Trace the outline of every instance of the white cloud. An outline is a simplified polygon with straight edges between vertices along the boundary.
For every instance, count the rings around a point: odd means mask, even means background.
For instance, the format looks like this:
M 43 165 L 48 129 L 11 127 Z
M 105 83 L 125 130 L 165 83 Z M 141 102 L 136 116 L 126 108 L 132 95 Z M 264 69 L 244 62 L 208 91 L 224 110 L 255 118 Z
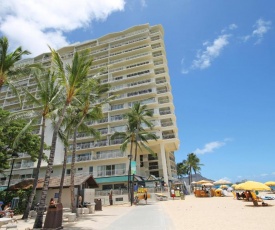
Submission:
M 124 8 L 125 0 L 80 0 L 82 1 L 68 0 L 51 1 L 45 0 L 2 0 L 0 4 L 0 32 L 4 35 L 8 37 L 13 48 L 20 45 L 29 50 L 35 55 L 49 51 L 47 45 L 57 48 L 67 45 L 69 42 L 64 35 L 64 32 L 69 32 L 78 29 L 87 27 L 95 20 L 105 20 L 112 13 L 116 11 L 122 11 Z
M 255 28 L 252 32 L 252 33 L 243 37 L 244 42 L 245 42 L 252 38 L 255 38 L 256 40 L 255 44 L 259 44 L 263 40 L 263 36 L 271 29 L 272 22 L 270 21 L 266 21 L 262 19 L 258 19 L 254 25 L 252 26 Z
M 264 34 L 267 33 L 268 29 L 269 31 L 271 27 L 271 21 L 265 21 L 261 19 L 259 19 L 254 26 L 255 27 L 257 28 L 252 32 L 252 36 L 258 37 L 257 38 L 257 39 L 256 43 L 260 43 L 262 41 L 263 37 Z
M 140 0 L 141 6 L 143 7 L 147 7 L 147 5 L 146 0 Z
M 181 63 L 181 73 L 184 74 L 188 74 L 189 72 L 189 70 L 188 69 L 184 67 L 184 62 L 185 62 L 184 58 L 182 58 Z
M 234 24 L 229 25 L 229 29 L 232 30 L 237 29 L 239 27 L 237 25 L 233 23 Z
M 191 68 L 194 69 L 204 69 L 210 67 L 211 64 L 213 60 L 219 56 L 223 48 L 229 44 L 228 39 L 231 36 L 227 34 L 223 34 L 225 35 L 220 35 L 217 39 L 216 38 L 212 44 L 207 44 L 209 43 L 204 42 L 204 46 L 206 46 L 207 47 L 203 50 L 205 51 L 198 51 L 197 56 L 195 60 L 193 60 Z
M 263 173 L 259 175 L 263 177 L 270 175 L 269 174 Z
M 214 150 L 219 148 L 225 145 L 227 143 L 224 141 L 215 141 L 213 142 L 212 142 L 205 144 L 203 148 L 202 149 L 198 148 L 194 151 L 197 154 L 203 154 L 213 152 Z

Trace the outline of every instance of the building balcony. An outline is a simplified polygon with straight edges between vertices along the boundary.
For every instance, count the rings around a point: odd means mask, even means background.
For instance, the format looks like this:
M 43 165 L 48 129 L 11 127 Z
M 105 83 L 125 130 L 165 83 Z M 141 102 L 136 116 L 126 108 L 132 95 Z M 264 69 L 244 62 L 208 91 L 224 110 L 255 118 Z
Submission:
M 162 137 L 164 139 L 172 139 L 176 137 L 175 134 L 171 134 L 173 133 L 169 134 L 163 134 Z
M 119 151 L 120 152 L 112 152 L 106 153 L 96 154 L 96 156 L 93 156 L 93 160 L 103 160 L 108 159 L 121 158 L 126 157 L 126 154 Z
M 171 110 L 167 110 L 169 109 L 165 110 L 160 110 L 159 113 L 160 115 L 164 115 L 171 114 Z
M 161 122 L 161 125 L 162 127 L 173 126 L 173 122 L 171 121 L 164 121 L 166 122 Z
M 104 177 L 113 176 L 117 176 L 126 175 L 126 169 L 115 169 L 113 170 L 97 171 L 97 173 L 95 177 Z

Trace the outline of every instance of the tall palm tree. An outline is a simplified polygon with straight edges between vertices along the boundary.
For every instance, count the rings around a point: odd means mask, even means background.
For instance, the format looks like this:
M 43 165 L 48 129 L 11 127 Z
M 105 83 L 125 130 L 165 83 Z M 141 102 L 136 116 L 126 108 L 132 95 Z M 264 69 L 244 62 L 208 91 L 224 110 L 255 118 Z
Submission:
M 149 139 L 151 138 L 156 140 L 156 136 L 152 135 L 148 132 L 144 132 L 144 129 L 142 128 L 142 124 L 151 129 L 154 127 L 153 123 L 148 120 L 148 117 L 152 117 L 154 113 L 150 110 L 148 110 L 146 105 L 142 105 L 140 104 L 142 103 L 138 102 L 136 104 L 135 102 L 130 112 L 126 114 L 127 117 L 129 121 L 130 126 L 140 133 L 140 135 L 137 136 L 139 137 L 135 139 L 136 141 L 135 155 L 134 159 L 136 162 L 137 156 L 137 150 L 138 144 L 137 140 L 139 139 L 141 144 L 145 148 L 150 151 L 150 148 L 147 148 L 147 145 L 143 145 L 144 141 L 147 141 L 146 138 Z
M 135 144 L 135 156 L 134 161 L 136 161 L 137 155 L 137 151 L 138 147 L 142 152 L 142 149 L 146 149 L 149 153 L 154 154 L 154 153 L 148 145 L 148 140 L 152 139 L 157 141 L 157 137 L 154 133 L 146 132 L 142 126 L 142 122 L 151 129 L 153 128 L 153 124 L 145 118 L 153 115 L 151 111 L 146 110 L 146 105 L 141 105 L 140 102 L 134 104 L 131 110 L 125 116 L 127 120 L 126 131 L 124 132 L 115 132 L 111 137 L 112 140 L 118 138 L 124 140 L 120 147 L 121 151 L 124 153 L 130 143 L 130 156 L 132 159 L 133 148 Z M 128 191 L 129 199 L 131 197 L 129 183 L 130 185 L 130 178 L 131 172 L 130 168 L 131 166 L 129 163 L 128 178 Z
M 114 97 L 112 96 L 103 100 L 99 100 L 102 102 L 97 103 L 101 96 L 109 90 L 110 86 L 109 84 L 103 84 L 101 85 L 99 80 L 93 78 L 88 80 L 84 87 L 82 89 L 82 94 L 80 94 L 78 98 L 78 102 L 80 102 L 76 109 L 73 117 L 75 118 L 73 122 L 73 142 L 71 168 L 71 184 L 70 188 L 71 192 L 71 204 L 72 212 L 76 212 L 74 189 L 75 164 L 76 150 L 76 143 L 77 133 L 81 127 L 85 130 L 88 130 L 91 135 L 99 139 L 99 134 L 97 130 L 96 130 L 91 127 L 87 128 L 84 121 L 93 121 L 98 120 L 103 118 L 102 109 L 102 105 L 110 101 Z
M 177 172 L 178 178 L 179 178 L 183 177 L 181 176 L 185 174 L 184 171 L 183 163 L 181 162 L 179 163 L 177 163 Z
M 82 93 L 82 88 L 86 85 L 89 74 L 90 69 L 92 65 L 92 58 L 88 55 L 90 50 L 86 50 L 80 53 L 75 51 L 73 59 L 71 64 L 64 64 L 58 52 L 50 48 L 51 50 L 53 64 L 53 68 L 55 69 L 58 80 L 58 84 L 60 84 L 63 88 L 65 96 L 64 105 L 61 112 L 57 122 L 54 127 L 49 158 L 45 176 L 44 183 L 41 195 L 39 208 L 37 214 L 35 222 L 33 228 L 42 228 L 43 220 L 43 215 L 49 184 L 54 159 L 55 155 L 56 143 L 58 134 L 61 124 L 63 120 L 68 106 L 70 106 L 73 101 L 76 101 L 77 96 Z
M 16 89 L 12 83 L 12 81 L 16 80 L 17 77 L 22 76 L 29 74 L 32 69 L 41 68 L 40 65 L 36 64 L 25 64 L 22 66 L 16 66 L 16 62 L 20 61 L 24 55 L 27 55 L 32 54 L 27 50 L 23 50 L 21 46 L 17 47 L 14 51 L 10 52 L 9 51 L 9 41 L 7 37 L 4 36 L 0 38 L 0 91 L 3 85 L 9 85 L 16 93 Z
M 204 165 L 200 163 L 200 159 L 197 157 L 195 153 L 191 153 L 187 155 L 187 160 L 183 160 L 183 167 L 186 172 L 188 172 L 189 178 L 189 185 L 191 184 L 192 180 L 192 170 L 195 174 L 201 171 L 201 166 L 203 166 Z
M 33 112 L 33 116 L 40 120 L 42 119 L 41 139 L 39 155 L 37 163 L 36 171 L 34 177 L 33 185 L 31 193 L 29 197 L 28 203 L 22 219 L 27 219 L 31 208 L 36 191 L 41 164 L 43 156 L 44 146 L 45 133 L 46 121 L 56 109 L 61 102 L 62 95 L 60 94 L 62 93 L 60 85 L 56 84 L 56 75 L 50 71 L 46 71 L 41 73 L 37 72 L 33 76 L 37 84 L 38 90 L 35 97 L 32 92 L 29 92 L 26 88 L 25 90 L 27 102 L 29 104 L 33 104 L 34 106 Z

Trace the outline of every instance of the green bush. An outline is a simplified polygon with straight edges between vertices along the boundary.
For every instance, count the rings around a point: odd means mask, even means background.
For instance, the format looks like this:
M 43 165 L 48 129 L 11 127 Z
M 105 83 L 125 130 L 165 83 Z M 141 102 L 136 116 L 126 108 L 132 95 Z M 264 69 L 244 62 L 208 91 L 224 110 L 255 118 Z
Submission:
M 29 195 L 30 197 L 31 192 L 31 188 L 26 190 L 8 191 L 0 191 L 0 197 L 7 198 L 4 200 L 3 198 L 4 205 L 8 203 L 9 202 L 11 202 L 13 198 L 18 197 L 19 199 L 18 205 L 17 208 L 14 209 L 14 213 L 15 215 L 19 214 L 23 214 L 27 206 Z M 4 207 L 3 205 L 2 207 Z

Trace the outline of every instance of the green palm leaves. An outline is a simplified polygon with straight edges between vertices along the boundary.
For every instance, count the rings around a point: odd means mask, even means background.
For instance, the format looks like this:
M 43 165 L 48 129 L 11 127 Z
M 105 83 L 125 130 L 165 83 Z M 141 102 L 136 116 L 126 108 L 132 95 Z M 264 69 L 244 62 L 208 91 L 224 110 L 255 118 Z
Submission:
M 142 149 L 146 149 L 149 153 L 155 154 L 154 153 L 150 148 L 148 145 L 148 141 L 151 140 L 157 140 L 157 136 L 153 133 L 148 132 L 142 127 L 147 127 L 151 129 L 152 129 L 154 125 L 153 124 L 148 118 L 153 116 L 152 112 L 148 110 L 146 105 L 141 105 L 139 102 L 134 104 L 130 112 L 128 112 L 125 116 L 128 121 L 128 123 L 126 126 L 126 131 L 124 132 L 116 132 L 112 135 L 112 139 L 117 139 L 115 138 L 123 139 L 123 142 L 120 148 L 124 153 L 130 143 L 130 153 L 132 156 L 132 152 L 135 142 L 135 155 L 134 159 L 136 162 L 137 156 L 137 151 L 138 147 L 142 152 Z

